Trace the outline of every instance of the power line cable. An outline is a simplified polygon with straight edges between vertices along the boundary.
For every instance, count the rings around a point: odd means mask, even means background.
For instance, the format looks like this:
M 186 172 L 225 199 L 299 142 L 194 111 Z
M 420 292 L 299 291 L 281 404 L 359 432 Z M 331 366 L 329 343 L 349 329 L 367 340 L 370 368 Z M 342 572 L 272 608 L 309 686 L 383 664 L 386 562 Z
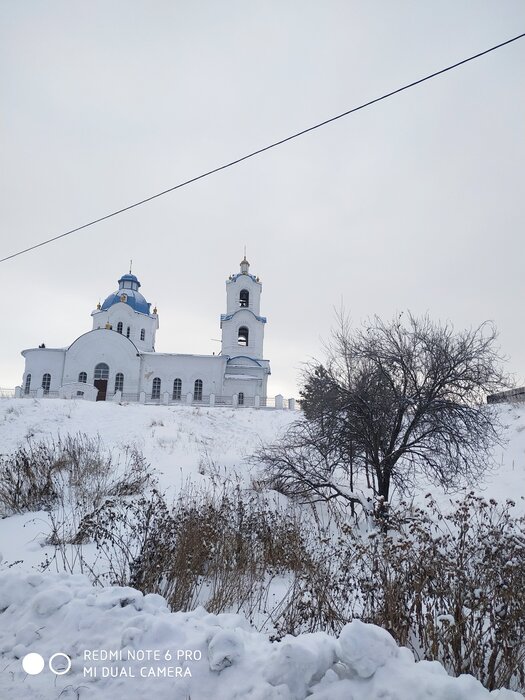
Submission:
M 499 49 L 525 37 L 525 32 L 512 38 L 449 66 L 380 96 L 360 105 L 293 134 L 236 159 L 139 201 L 98 218 L 87 223 L 0 259 L 0 263 L 4 262 L 87 228 L 156 199 L 218 172 L 226 169 L 317 129 L 393 96 L 434 78 Z

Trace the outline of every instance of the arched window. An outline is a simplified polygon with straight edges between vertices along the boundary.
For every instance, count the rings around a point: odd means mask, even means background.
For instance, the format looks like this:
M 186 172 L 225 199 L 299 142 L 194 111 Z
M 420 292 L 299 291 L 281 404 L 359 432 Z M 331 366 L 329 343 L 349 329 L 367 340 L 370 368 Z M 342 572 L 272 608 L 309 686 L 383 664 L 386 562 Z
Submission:
M 240 307 L 248 308 L 249 304 L 249 294 L 248 290 L 244 289 L 240 291 L 239 299 L 239 303 Z
M 117 327 L 117 332 L 120 334 L 122 334 L 123 328 L 123 324 L 122 322 L 118 322 Z
M 140 340 L 143 341 L 145 340 L 145 329 L 141 329 L 140 334 Z
M 50 389 L 51 379 L 51 375 L 48 373 L 43 374 L 42 383 L 43 392 L 44 394 L 48 394 Z
M 123 392 L 124 382 L 124 377 L 123 373 L 117 373 L 115 376 L 115 393 L 118 391 Z
M 238 405 L 244 405 L 244 394 L 243 392 L 239 392 L 238 397 Z
M 249 331 L 247 327 L 243 326 L 239 328 L 238 335 L 238 345 L 243 346 L 248 346 Z
M 152 391 L 151 398 L 154 399 L 159 399 L 160 397 L 161 385 L 161 379 L 157 377 L 153 379 L 152 387 Z
M 196 401 L 200 401 L 202 400 L 203 392 L 203 384 L 202 380 L 198 379 L 196 379 L 194 385 L 194 400 Z
M 126 333 L 126 337 L 129 338 L 130 336 L 130 328 L 128 325 Z
M 180 378 L 176 378 L 173 383 L 173 392 L 172 396 L 173 400 L 179 400 L 181 399 L 182 391 L 182 382 Z
M 87 383 L 87 373 L 83 371 L 79 373 L 78 380 L 79 383 Z
M 105 363 L 100 363 L 96 365 L 94 372 L 94 380 L 107 380 L 109 377 L 109 366 Z
M 24 388 L 24 393 L 29 395 L 31 383 L 31 375 L 30 373 L 26 375 L 25 385 Z

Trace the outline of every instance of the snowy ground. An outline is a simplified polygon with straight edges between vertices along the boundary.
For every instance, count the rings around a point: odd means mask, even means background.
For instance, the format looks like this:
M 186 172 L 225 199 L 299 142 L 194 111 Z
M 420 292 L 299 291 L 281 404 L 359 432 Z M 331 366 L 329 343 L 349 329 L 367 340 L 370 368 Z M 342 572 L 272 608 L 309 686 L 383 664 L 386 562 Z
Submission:
M 204 408 L 181 406 L 158 406 L 135 404 L 120 405 L 110 402 L 91 402 L 59 400 L 4 399 L 0 403 L 0 453 L 9 453 L 28 435 L 36 438 L 82 432 L 92 435 L 100 435 L 105 446 L 119 450 L 134 445 L 142 450 L 148 461 L 166 477 L 162 480 L 163 486 L 178 485 L 186 475 L 198 477 L 199 461 L 207 458 L 231 470 L 245 470 L 244 458 L 253 452 L 261 441 L 273 440 L 289 423 L 300 415 L 298 411 L 259 409 Z
M 229 474 L 237 474 L 249 482 L 249 470 L 245 460 L 262 442 L 274 440 L 300 413 L 289 411 L 244 409 L 172 407 L 131 404 L 122 406 L 112 403 L 53 400 L 37 401 L 24 399 L 0 400 L 0 452 L 7 455 L 29 436 L 35 440 L 81 433 L 100 436 L 103 444 L 117 456 L 128 448 L 136 446 L 158 473 L 160 489 L 175 496 L 183 484 L 189 479 L 198 484 L 206 484 L 215 470 Z M 4 564 L 21 560 L 17 567 L 32 570 L 51 554 L 51 548 L 42 545 L 49 531 L 49 520 L 46 513 L 27 513 L 0 520 L 0 550 L 4 558 Z
M 437 662 L 416 662 L 407 649 L 399 648 L 383 629 L 356 621 L 345 626 L 338 640 L 323 633 L 287 637 L 271 644 L 266 637 L 251 630 L 245 620 L 235 615 L 209 615 L 202 608 L 190 613 L 170 613 L 159 596 L 142 594 L 130 588 L 93 589 L 81 576 L 24 574 L 9 570 L 0 580 L 0 660 L 0 690 L 3 698 L 42 700 L 127 700 L 147 698 L 158 700 L 301 700 L 307 697 L 313 700 L 507 700 L 522 698 L 518 694 L 503 690 L 490 693 L 470 676 L 450 678 Z M 39 675 L 26 675 L 20 662 L 28 652 L 40 654 L 47 663 L 53 654 L 65 654 L 72 659 L 71 669 L 63 675 L 54 675 L 47 666 Z M 55 671 L 68 670 L 66 656 L 58 656 L 50 662 Z
M 385 631 L 355 621 L 345 627 L 338 641 L 324 634 L 304 635 L 271 643 L 238 615 L 210 615 L 201 609 L 191 613 L 169 613 L 161 597 L 121 588 L 94 589 L 83 576 L 36 572 L 46 553 L 42 544 L 48 527 L 45 512 L 0 519 L 0 551 L 5 559 L 0 564 L 0 698 L 23 700 L 66 699 L 125 700 L 192 700 L 245 698 L 249 700 L 403 700 L 479 700 L 486 698 L 506 699 L 523 697 L 505 690 L 489 694 L 472 677 L 449 678 L 438 663 L 414 662 L 409 650 L 399 649 Z M 11 452 L 26 436 L 43 437 L 78 433 L 99 434 L 106 446 L 117 451 L 136 444 L 161 475 L 161 486 L 176 492 L 188 477 L 205 483 L 211 465 L 249 477 L 249 468 L 244 460 L 263 441 L 276 439 L 297 415 L 289 411 L 208 409 L 62 401 L 2 400 L 0 404 L 0 448 L 3 454 Z M 474 489 L 501 501 L 511 497 L 525 513 L 525 409 L 501 407 L 510 443 L 498 455 L 499 469 Z M 47 663 L 53 653 L 62 652 L 73 658 L 70 672 L 57 676 L 46 667 L 39 675 L 27 675 L 22 666 L 22 657 L 31 652 L 39 653 Z M 110 651 L 119 653 L 118 661 L 99 658 Z M 58 657 L 52 662 L 57 671 L 65 657 Z M 432 489 L 443 504 L 449 497 Z M 143 654 L 146 658 L 133 661 L 129 657 Z

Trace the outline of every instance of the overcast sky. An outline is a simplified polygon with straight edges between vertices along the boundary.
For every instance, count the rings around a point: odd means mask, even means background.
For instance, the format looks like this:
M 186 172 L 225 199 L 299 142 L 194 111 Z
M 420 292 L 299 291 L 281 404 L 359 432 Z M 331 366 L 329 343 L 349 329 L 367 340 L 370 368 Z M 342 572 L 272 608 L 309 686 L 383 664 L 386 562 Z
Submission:
M 322 354 L 321 345 L 334 321 L 334 308 L 343 303 L 357 325 L 374 313 L 386 318 L 405 309 L 453 322 L 458 329 L 493 319 L 499 328 L 501 346 L 518 381 L 525 376 L 524 283 L 525 39 L 465 66 L 230 169 L 98 225 L 0 265 L 3 305 L 0 351 L 0 386 L 12 387 L 21 382 L 24 347 L 66 346 L 91 327 L 95 304 L 114 291 L 131 258 L 144 294 L 160 311 L 157 351 L 207 354 L 220 349 L 219 314 L 225 311 L 225 279 L 238 268 L 246 244 L 251 270 L 263 281 L 262 313 L 267 316 L 264 351 L 272 366 L 269 394 L 296 395 L 301 362 Z M 520 0 L 351 1 L 325 0 L 50 1 L 2 0 L 0 21 L 1 83 L 1 257 L 94 219 L 359 104 L 525 31 L 525 3 Z

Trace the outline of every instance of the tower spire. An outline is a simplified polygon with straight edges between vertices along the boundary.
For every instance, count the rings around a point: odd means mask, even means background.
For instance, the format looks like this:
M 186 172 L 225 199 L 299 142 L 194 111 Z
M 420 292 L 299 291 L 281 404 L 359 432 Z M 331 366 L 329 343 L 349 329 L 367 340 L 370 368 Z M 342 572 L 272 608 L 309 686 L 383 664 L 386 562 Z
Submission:
M 248 261 L 246 258 L 246 246 L 244 249 L 244 257 L 240 264 L 240 270 L 241 274 L 249 274 L 249 266 L 250 266 Z

